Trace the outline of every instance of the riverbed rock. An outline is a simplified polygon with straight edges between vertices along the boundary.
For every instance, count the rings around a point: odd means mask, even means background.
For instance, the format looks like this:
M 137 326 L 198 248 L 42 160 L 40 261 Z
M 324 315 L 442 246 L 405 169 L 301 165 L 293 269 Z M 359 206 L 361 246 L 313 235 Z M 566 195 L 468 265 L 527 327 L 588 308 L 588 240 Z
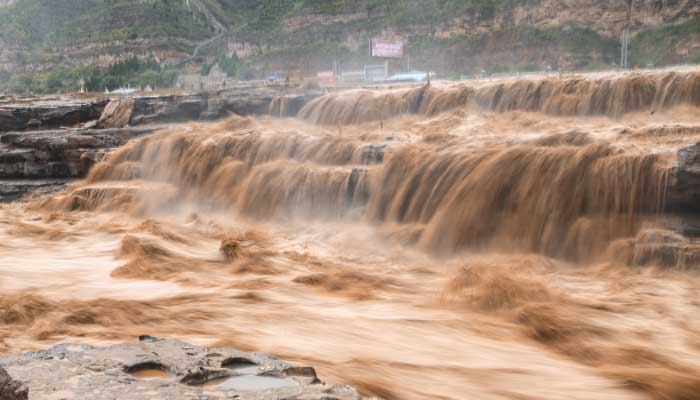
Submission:
M 81 100 L 54 100 L 44 101 L 38 98 L 35 102 L 12 104 L 5 104 L 0 106 L 0 132 L 15 131 L 35 129 L 57 129 L 61 127 L 72 127 L 88 121 L 98 119 L 107 104 L 106 100 L 99 99 Z
M 0 185 L 0 201 L 15 200 L 35 188 L 40 192 L 61 186 L 41 183 L 36 185 L 25 182 L 11 183 L 8 179 L 70 179 L 84 177 L 89 169 L 111 151 L 135 137 L 151 133 L 167 124 L 197 120 L 211 120 L 231 114 L 246 115 L 258 115 L 267 114 L 274 99 L 278 99 L 278 108 L 273 110 L 276 116 L 293 116 L 309 101 L 318 96 L 320 92 L 287 91 L 264 86 L 248 88 L 230 88 L 210 92 L 124 96 L 112 99 L 63 96 L 9 98 L 0 103 L 0 180 L 6 181 Z M 375 157 L 381 152 L 372 152 L 368 157 Z
M 245 115 L 263 115 L 267 114 L 274 99 L 280 96 L 278 92 L 262 89 L 249 90 L 227 89 L 213 92 L 176 95 L 144 96 L 134 98 L 133 111 L 130 118 L 129 124 L 133 126 L 156 123 L 168 123 L 198 120 L 211 120 L 223 117 L 229 114 Z M 306 103 L 321 94 L 311 93 L 288 93 L 283 96 L 289 105 L 280 116 L 294 116 Z M 273 115 L 278 116 L 281 111 L 277 110 Z
M 139 128 L 107 129 L 55 130 L 23 132 L 10 132 L 0 135 L 0 179 L 34 179 L 57 178 L 73 178 L 82 177 L 94 163 L 100 160 L 107 152 L 124 144 L 130 139 L 150 133 L 161 127 L 156 126 Z
M 295 116 L 306 103 L 322 94 L 320 91 L 282 91 L 278 88 L 263 87 L 229 88 L 216 91 L 192 93 L 135 95 L 116 98 L 63 96 L 57 97 L 16 98 L 0 103 L 0 132 L 56 129 L 64 127 L 79 127 L 91 123 L 100 128 L 122 128 L 130 126 L 159 123 L 167 123 L 217 119 L 231 113 L 242 115 L 265 115 L 271 110 L 270 106 L 274 99 L 283 99 L 278 104 L 285 106 L 272 109 L 274 116 Z
M 200 118 L 201 113 L 207 109 L 207 100 L 209 95 L 206 93 L 194 93 L 196 94 L 176 95 L 144 96 L 134 98 L 133 111 L 130 118 L 130 125 L 139 125 L 157 123 L 166 123 L 192 121 Z
M 669 179 L 669 188 L 666 201 L 668 211 L 680 213 L 687 212 L 700 212 L 700 143 L 698 143 L 678 150 L 677 155 L 677 165 L 671 169 Z
M 15 379 L 27 385 L 33 399 L 89 399 L 93 400 L 112 399 L 128 400 L 133 399 L 220 399 L 255 400 L 269 399 L 326 400 L 354 400 L 367 399 L 351 387 L 328 384 L 319 381 L 314 368 L 296 366 L 261 353 L 248 353 L 233 349 L 217 348 L 207 349 L 176 340 L 166 340 L 143 335 L 138 342 L 131 342 L 105 347 L 95 347 L 83 344 L 61 344 L 42 351 L 16 356 L 0 357 L 0 362 Z
M 15 380 L 0 366 L 0 400 L 28 400 L 28 389 L 25 385 L 20 382 Z
M 289 94 L 276 97 L 272 99 L 268 107 L 268 112 L 271 116 L 282 117 L 291 117 L 296 116 L 307 103 L 321 95 L 320 90 L 316 93 L 296 94 Z
M 5 179 L 0 179 L 0 202 L 9 202 L 20 199 L 29 194 L 39 195 L 56 192 L 64 190 L 68 187 L 70 180 L 62 179 L 15 179 L 11 180 Z
M 135 102 L 133 98 L 124 97 L 126 98 L 115 99 L 110 101 L 105 108 L 96 124 L 96 127 L 103 128 L 124 128 L 128 126 L 133 112 Z
M 635 239 L 631 241 L 631 252 L 628 254 L 632 257 L 626 262 L 630 265 L 647 266 L 651 265 L 660 267 L 673 268 L 697 268 L 700 258 L 700 246 L 695 239 L 686 237 L 674 231 L 655 229 L 648 229 L 640 232 Z

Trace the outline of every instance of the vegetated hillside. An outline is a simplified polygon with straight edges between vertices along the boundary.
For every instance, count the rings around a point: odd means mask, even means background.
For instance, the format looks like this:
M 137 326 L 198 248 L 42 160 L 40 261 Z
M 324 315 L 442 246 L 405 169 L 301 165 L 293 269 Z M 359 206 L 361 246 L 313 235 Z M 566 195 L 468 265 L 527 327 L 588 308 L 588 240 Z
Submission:
M 367 0 L 362 1 L 297 1 L 295 7 L 281 10 L 278 24 L 271 24 L 275 29 L 260 29 L 251 37 L 253 30 L 244 28 L 237 39 L 237 44 L 248 43 L 239 54 L 255 60 L 257 64 L 280 68 L 296 63 L 304 69 L 330 68 L 334 59 L 344 65 L 352 67 L 367 62 L 367 39 L 373 35 L 405 39 L 413 67 L 433 70 L 446 75 L 482 71 L 497 71 L 552 68 L 598 68 L 619 62 L 621 32 L 627 28 L 632 34 L 630 61 L 633 66 L 672 64 L 700 61 L 700 0 L 575 0 Z
M 630 60 L 636 66 L 700 62 L 700 1 L 692 0 L 194 0 L 0 0 L 0 79 L 27 73 L 34 79 L 46 80 L 46 74 L 58 68 L 77 68 L 93 65 L 103 68 L 134 56 L 172 67 L 187 58 L 189 68 L 206 70 L 213 63 L 224 58 L 239 64 L 229 70 L 245 77 L 258 77 L 271 71 L 298 68 L 307 74 L 330 68 L 334 61 L 346 68 L 358 68 L 371 61 L 367 55 L 368 38 L 380 36 L 405 39 L 412 68 L 433 70 L 448 76 L 485 70 L 491 72 L 553 68 L 595 68 L 613 65 L 619 58 L 619 36 L 625 28 L 632 32 Z M 408 68 L 407 60 L 392 62 L 392 69 Z
M 14 61 L 21 67 L 38 70 L 58 64 L 79 62 L 96 63 L 109 63 L 109 57 L 136 50 L 156 54 L 160 52 L 173 53 L 187 53 L 197 40 L 202 40 L 211 34 L 207 21 L 191 11 L 182 0 L 17 0 L 12 4 L 0 8 L 0 41 L 3 45 L 3 51 L 17 54 L 17 60 L 5 59 L 8 64 Z M 102 55 L 106 56 L 105 60 L 99 60 Z

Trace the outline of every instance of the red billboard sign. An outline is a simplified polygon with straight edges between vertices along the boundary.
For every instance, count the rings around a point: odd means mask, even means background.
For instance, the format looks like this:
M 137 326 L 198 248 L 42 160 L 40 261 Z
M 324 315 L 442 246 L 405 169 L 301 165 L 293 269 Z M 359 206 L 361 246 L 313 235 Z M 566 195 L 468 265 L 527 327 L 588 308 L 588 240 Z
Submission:
M 336 79 L 335 73 L 332 71 L 321 71 L 317 73 L 317 78 L 319 82 L 324 83 L 335 83 Z
M 375 57 L 390 58 L 402 58 L 403 54 L 403 42 L 399 40 L 371 39 L 371 56 Z

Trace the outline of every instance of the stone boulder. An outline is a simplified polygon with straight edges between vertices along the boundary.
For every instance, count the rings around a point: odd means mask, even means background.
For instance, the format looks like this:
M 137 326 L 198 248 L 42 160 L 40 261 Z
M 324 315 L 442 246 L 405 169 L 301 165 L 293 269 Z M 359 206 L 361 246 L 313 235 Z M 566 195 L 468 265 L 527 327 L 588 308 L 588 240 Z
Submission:
M 9 374 L 0 366 L 0 400 L 28 400 L 28 388 L 22 383 L 11 378 Z
M 108 103 L 97 123 L 97 128 L 124 128 L 129 126 L 134 107 L 135 102 L 133 98 L 127 98 L 123 98 L 112 100 Z
M 200 119 L 201 114 L 207 110 L 207 105 L 208 95 L 205 93 L 197 94 L 150 96 L 138 97 L 134 99 L 133 110 L 130 120 L 131 125 L 137 125 L 157 123 L 166 123 L 192 121 Z
M 700 143 L 698 143 L 678 150 L 677 155 L 677 163 L 675 167 L 671 169 L 669 176 L 669 187 L 666 202 L 667 210 L 671 212 L 681 213 L 690 212 L 700 212 Z

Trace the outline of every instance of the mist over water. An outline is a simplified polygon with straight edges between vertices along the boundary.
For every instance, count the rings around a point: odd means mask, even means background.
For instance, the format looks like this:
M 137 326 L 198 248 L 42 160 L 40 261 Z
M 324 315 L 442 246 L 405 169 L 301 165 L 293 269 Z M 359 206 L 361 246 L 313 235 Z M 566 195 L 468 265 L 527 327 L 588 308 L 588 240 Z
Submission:
M 234 116 L 220 122 L 179 125 L 128 143 L 92 169 L 88 177 L 63 193 L 0 206 L 0 352 L 15 353 L 67 341 L 101 343 L 128 340 L 144 334 L 260 351 L 318 366 L 321 379 L 353 385 L 364 392 L 386 399 L 694 399 L 700 397 L 700 327 L 695 317 L 700 310 L 695 241 L 675 228 L 676 206 L 668 195 L 677 150 L 700 140 L 700 74 L 692 71 L 588 78 L 516 80 L 483 84 L 333 93 L 310 102 L 296 118 Z M 284 115 L 281 99 L 271 114 Z

